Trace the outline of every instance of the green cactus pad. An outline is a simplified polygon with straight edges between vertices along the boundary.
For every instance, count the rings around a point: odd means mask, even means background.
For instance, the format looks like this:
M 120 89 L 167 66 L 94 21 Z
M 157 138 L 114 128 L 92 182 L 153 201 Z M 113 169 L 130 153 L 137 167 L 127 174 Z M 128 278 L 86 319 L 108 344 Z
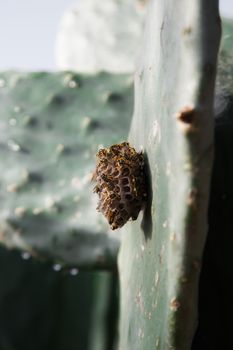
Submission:
M 224 20 L 223 18 L 223 22 L 221 48 L 222 49 L 228 52 L 228 54 L 232 56 L 233 54 L 233 46 L 232 42 L 233 32 L 233 20 L 225 18 Z
M 170 0 L 152 0 L 149 8 L 141 63 L 136 73 L 135 80 L 136 85 L 135 110 L 129 140 L 136 149 L 143 148 L 148 162 L 148 186 L 151 196 L 146 209 L 138 221 L 126 227 L 123 233 L 119 259 L 119 267 L 121 292 L 120 348 L 130 350 L 186 350 L 190 349 L 197 322 L 197 301 L 198 283 L 202 254 L 207 231 L 207 212 L 213 153 L 213 96 L 217 53 L 220 35 L 220 19 L 218 13 L 217 1 L 183 0 L 178 2 Z
M 1 119 L 0 164 L 1 177 L 0 182 L 0 241 L 6 245 L 29 251 L 33 255 L 58 261 L 67 265 L 77 265 L 81 267 L 110 267 L 115 264 L 119 243 L 117 235 L 109 234 L 108 224 L 96 210 L 97 198 L 92 192 L 91 177 L 95 167 L 95 155 L 100 145 L 106 146 L 123 141 L 126 137 L 128 131 L 133 102 L 132 76 L 128 75 L 113 75 L 102 73 L 95 75 L 80 75 L 67 72 L 54 74 L 42 73 L 22 73 L 9 72 L 0 74 L 0 115 Z

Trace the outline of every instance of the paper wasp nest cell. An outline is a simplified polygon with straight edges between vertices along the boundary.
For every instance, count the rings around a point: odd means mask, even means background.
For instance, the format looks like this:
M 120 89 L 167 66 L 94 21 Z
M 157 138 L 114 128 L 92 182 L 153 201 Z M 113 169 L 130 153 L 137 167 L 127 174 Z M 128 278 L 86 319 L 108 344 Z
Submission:
M 144 160 L 142 153 L 137 153 L 134 148 L 130 146 L 126 141 L 120 144 L 113 145 L 109 148 L 99 150 L 97 154 L 97 164 L 94 178 L 97 183 L 93 191 L 99 195 L 99 201 L 97 210 L 103 213 L 113 230 L 122 227 L 129 219 L 136 220 L 146 200 L 146 188 L 145 183 Z

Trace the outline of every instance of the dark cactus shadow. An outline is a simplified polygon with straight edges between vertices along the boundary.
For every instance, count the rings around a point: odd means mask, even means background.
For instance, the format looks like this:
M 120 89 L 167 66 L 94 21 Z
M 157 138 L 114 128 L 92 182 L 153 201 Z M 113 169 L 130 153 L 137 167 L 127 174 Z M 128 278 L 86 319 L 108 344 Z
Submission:
M 150 167 L 147 154 L 146 152 L 144 155 L 145 164 L 144 169 L 146 182 L 146 186 L 147 198 L 144 208 L 143 218 L 141 224 L 141 228 L 144 234 L 145 238 L 146 241 L 152 237 L 152 229 L 153 225 L 151 211 L 152 202 L 153 194 L 152 183 L 152 179 Z

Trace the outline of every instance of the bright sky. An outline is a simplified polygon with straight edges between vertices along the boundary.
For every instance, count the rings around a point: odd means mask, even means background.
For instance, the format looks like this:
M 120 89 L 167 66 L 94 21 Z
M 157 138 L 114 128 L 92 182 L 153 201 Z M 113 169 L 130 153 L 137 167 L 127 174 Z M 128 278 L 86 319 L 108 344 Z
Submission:
M 0 6 L 0 70 L 12 69 L 35 70 L 55 70 L 54 47 L 55 39 L 60 19 L 65 10 L 71 6 L 74 0 L 2 0 Z M 220 4 L 221 14 L 226 17 L 233 17 L 233 0 L 220 0 Z

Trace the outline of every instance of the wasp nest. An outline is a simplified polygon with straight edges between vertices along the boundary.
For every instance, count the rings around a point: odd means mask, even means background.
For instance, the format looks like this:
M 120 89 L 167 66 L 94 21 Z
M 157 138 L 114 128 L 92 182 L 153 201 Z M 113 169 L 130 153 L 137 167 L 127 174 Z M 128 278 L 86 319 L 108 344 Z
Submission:
M 99 195 L 99 201 L 97 210 L 103 213 L 113 230 L 122 227 L 129 219 L 136 220 L 140 211 L 145 203 L 146 197 L 145 183 L 144 164 L 143 153 L 137 153 L 134 148 L 130 146 L 126 141 L 120 144 L 113 145 L 109 148 L 99 150 L 97 154 L 97 164 L 94 178 L 97 184 L 93 190 Z

